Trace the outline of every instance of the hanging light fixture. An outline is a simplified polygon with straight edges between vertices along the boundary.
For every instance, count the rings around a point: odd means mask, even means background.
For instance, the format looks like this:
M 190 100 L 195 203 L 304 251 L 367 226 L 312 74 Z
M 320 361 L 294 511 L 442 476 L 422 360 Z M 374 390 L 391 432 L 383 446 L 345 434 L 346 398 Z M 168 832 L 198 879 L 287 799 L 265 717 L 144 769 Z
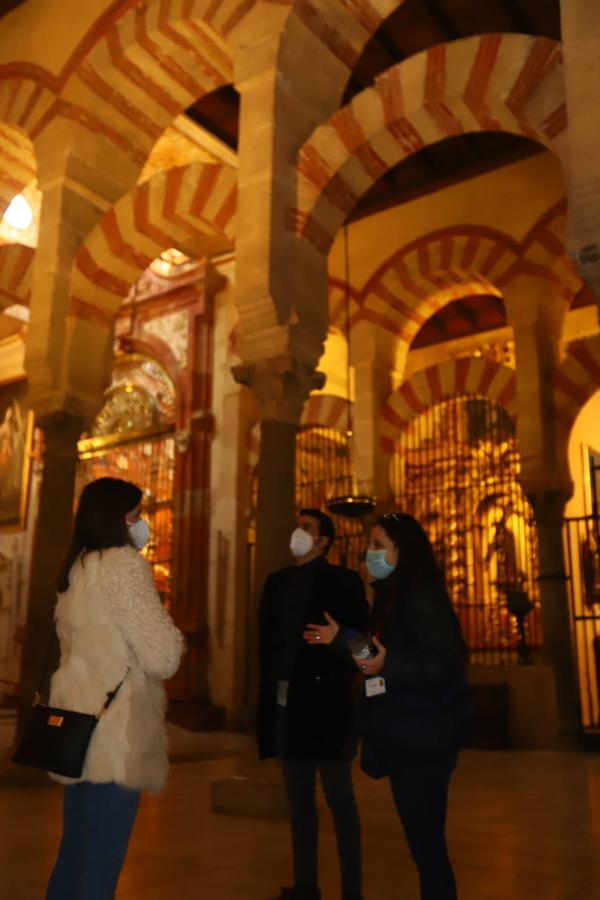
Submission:
M 347 429 L 346 434 L 349 474 L 339 480 L 345 483 L 345 490 L 329 498 L 327 502 L 327 508 L 332 514 L 348 518 L 357 518 L 365 516 L 372 512 L 376 506 L 376 498 L 365 492 L 358 491 L 354 473 L 354 438 L 353 405 L 351 393 L 350 312 L 350 285 L 348 227 L 346 223 L 343 229 L 344 266 L 345 330 L 347 353 L 346 383 L 347 393 Z

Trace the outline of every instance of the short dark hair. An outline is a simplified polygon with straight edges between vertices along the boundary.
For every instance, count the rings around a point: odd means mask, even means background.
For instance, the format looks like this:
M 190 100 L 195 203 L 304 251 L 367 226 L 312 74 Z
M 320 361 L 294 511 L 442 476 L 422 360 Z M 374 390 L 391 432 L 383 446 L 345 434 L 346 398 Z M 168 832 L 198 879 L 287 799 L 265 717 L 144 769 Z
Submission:
M 299 510 L 299 515 L 309 516 L 317 520 L 318 524 L 319 536 L 328 538 L 329 542 L 324 549 L 324 555 L 327 555 L 335 540 L 336 535 L 334 523 L 331 517 L 317 508 L 303 508 Z
M 59 574 L 57 586 L 59 592 L 65 592 L 69 586 L 69 573 L 74 562 L 79 558 L 92 551 L 132 545 L 129 535 L 125 517 L 141 502 L 143 495 L 141 489 L 133 483 L 121 479 L 103 477 L 87 484 L 82 491 L 75 516 L 70 545 Z

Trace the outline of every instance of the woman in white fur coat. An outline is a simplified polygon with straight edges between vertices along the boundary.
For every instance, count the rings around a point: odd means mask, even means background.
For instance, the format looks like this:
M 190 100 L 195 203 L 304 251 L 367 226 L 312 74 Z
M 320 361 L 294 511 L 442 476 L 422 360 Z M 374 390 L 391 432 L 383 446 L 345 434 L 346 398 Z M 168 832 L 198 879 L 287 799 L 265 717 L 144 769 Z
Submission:
M 166 697 L 162 681 L 177 672 L 184 640 L 157 596 L 149 563 L 138 553 L 148 541 L 149 529 L 141 514 L 142 491 L 136 486 L 120 479 L 102 478 L 86 485 L 79 502 L 70 548 L 59 578 L 55 617 L 61 651 L 60 664 L 51 681 L 50 705 L 86 713 L 98 713 L 108 693 L 121 684 L 114 700 L 99 721 L 91 740 L 81 780 L 74 781 L 50 775 L 65 785 L 62 839 L 45 900 L 111 900 L 114 896 L 142 790 L 159 791 L 165 783 L 168 767 L 165 725 Z

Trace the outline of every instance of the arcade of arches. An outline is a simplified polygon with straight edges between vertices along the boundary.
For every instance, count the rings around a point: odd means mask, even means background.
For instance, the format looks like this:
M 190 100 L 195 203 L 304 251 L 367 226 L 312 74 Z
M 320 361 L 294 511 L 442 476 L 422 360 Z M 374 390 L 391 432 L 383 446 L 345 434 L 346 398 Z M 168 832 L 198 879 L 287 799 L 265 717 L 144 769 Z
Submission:
M 378 509 L 405 508 L 420 517 L 434 542 L 469 644 L 474 681 L 509 684 L 509 722 L 515 742 L 550 747 L 578 728 L 600 729 L 600 325 L 600 109 L 593 90 L 600 77 L 600 7 L 595 0 L 503 0 L 460 21 L 464 3 L 443 0 L 450 35 L 417 0 L 242 2 L 238 0 L 86 0 L 63 28 L 59 0 L 18 4 L 0 18 L 0 368 L 0 691 L 4 704 L 31 694 L 54 603 L 52 585 L 82 484 L 106 472 L 140 483 L 154 537 L 147 551 L 161 595 L 188 639 L 188 656 L 169 687 L 173 717 L 192 728 L 243 727 L 252 707 L 256 592 L 267 572 L 288 562 L 287 539 L 297 505 L 325 505 L 333 494 L 355 489 L 376 496 Z M 337 518 L 339 561 L 361 568 L 366 521 Z

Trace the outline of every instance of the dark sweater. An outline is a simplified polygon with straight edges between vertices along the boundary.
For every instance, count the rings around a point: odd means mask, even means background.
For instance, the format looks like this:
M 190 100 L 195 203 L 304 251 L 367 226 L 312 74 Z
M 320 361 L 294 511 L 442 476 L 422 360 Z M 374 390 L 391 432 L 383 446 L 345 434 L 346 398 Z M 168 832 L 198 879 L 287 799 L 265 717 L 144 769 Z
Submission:
M 372 618 L 373 628 L 387 652 L 382 674 L 390 687 L 403 686 L 421 688 L 435 687 L 453 681 L 464 672 L 466 658 L 465 647 L 457 617 L 442 585 L 433 578 L 418 576 L 407 582 L 391 577 L 375 584 L 375 600 Z

